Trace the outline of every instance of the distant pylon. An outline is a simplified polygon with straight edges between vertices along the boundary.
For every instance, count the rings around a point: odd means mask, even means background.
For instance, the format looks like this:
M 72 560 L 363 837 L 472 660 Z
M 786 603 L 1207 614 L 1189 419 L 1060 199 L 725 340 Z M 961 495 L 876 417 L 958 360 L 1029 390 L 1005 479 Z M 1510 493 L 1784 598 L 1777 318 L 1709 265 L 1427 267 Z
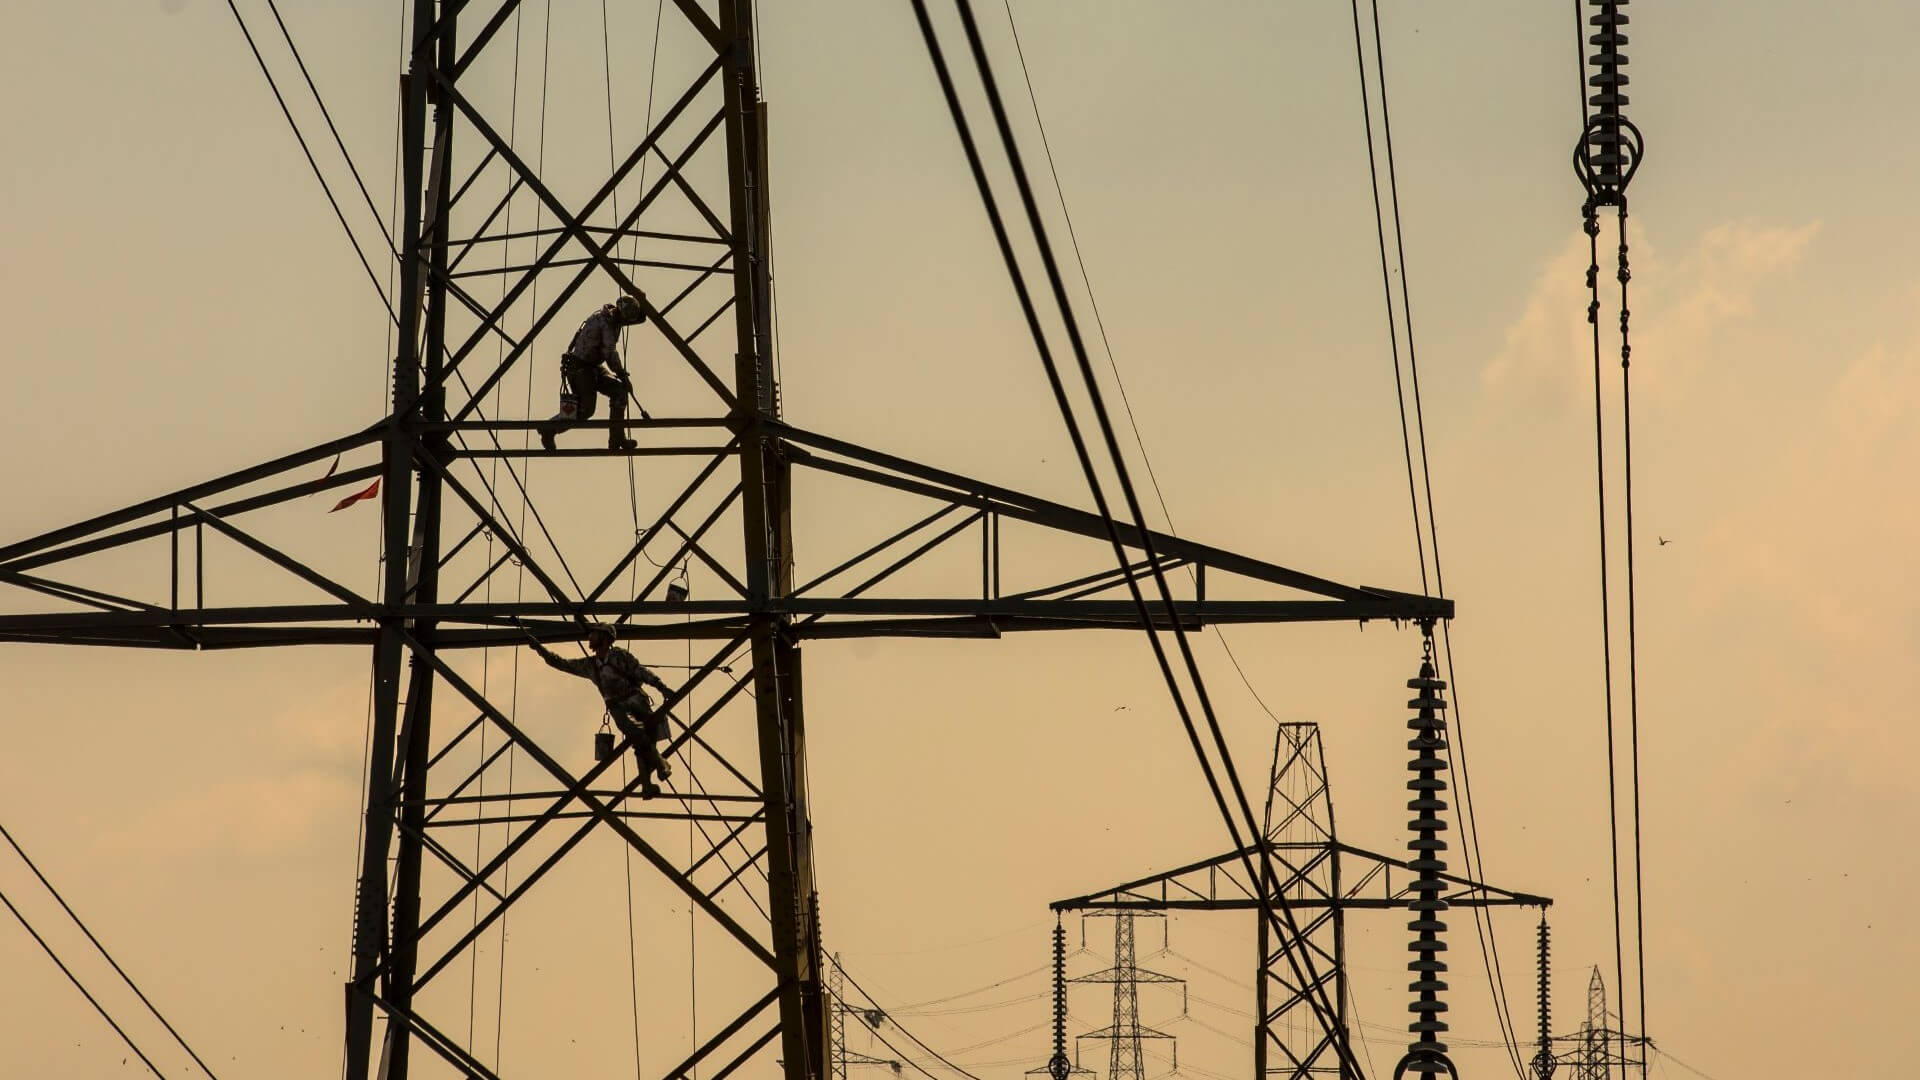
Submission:
M 846 1044 L 845 1019 L 848 1013 L 854 1013 L 871 1027 L 877 1027 L 883 1016 L 878 1009 L 862 1010 L 848 1004 L 845 999 L 845 978 L 836 952 L 827 968 L 829 1051 L 830 1080 L 847 1080 L 849 1065 L 885 1065 L 896 1075 L 901 1074 L 903 1066 L 898 1059 L 881 1058 L 849 1049 Z
M 1139 983 L 1184 984 L 1184 980 L 1139 967 L 1136 958 L 1133 911 L 1111 912 L 1116 923 L 1113 967 L 1070 980 L 1074 982 L 1111 983 L 1114 987 L 1112 1022 L 1108 1027 L 1085 1033 L 1079 1038 L 1102 1039 L 1110 1041 L 1109 1080 L 1145 1080 L 1144 1040 L 1165 1038 L 1172 1046 L 1172 1062 L 1178 1068 L 1177 1041 L 1171 1034 L 1142 1026 L 1139 1019 L 1138 990 Z M 1089 914 L 1098 917 L 1109 913 L 1097 912 Z
M 1642 1034 L 1632 1034 L 1611 1026 L 1612 1015 L 1608 1010 L 1605 986 L 1598 966 L 1592 970 L 1589 982 L 1587 1014 L 1576 1033 L 1556 1037 L 1553 1041 L 1560 1049 L 1554 1055 L 1555 1063 L 1572 1067 L 1572 1080 L 1608 1080 L 1617 1068 L 1624 1077 L 1629 1068 L 1644 1065 L 1649 1040 Z
M 1577 1075 L 1578 1080 L 1607 1080 L 1609 1068 L 1607 1012 L 1605 987 L 1599 968 L 1594 966 L 1589 982 L 1587 1015 L 1580 1030 L 1581 1054 Z

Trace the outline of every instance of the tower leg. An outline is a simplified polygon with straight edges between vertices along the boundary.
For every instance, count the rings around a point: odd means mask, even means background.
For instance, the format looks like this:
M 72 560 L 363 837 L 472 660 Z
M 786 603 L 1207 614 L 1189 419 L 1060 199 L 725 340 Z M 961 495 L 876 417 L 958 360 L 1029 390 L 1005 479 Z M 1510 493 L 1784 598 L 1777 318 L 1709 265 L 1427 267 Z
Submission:
M 1264 1080 L 1268 1074 L 1268 1043 L 1273 1038 L 1269 1016 L 1268 990 L 1271 943 L 1269 923 L 1263 913 L 1255 912 L 1257 951 L 1260 960 L 1256 973 L 1256 1027 L 1254 1052 L 1254 1080 Z
M 821 1080 L 830 1070 L 825 998 L 822 992 L 817 903 L 812 861 L 811 825 L 807 815 L 804 730 L 801 711 L 800 649 L 770 629 L 756 632 L 754 643 L 762 785 L 768 842 L 769 895 L 777 970 L 783 1059 L 788 1080 Z

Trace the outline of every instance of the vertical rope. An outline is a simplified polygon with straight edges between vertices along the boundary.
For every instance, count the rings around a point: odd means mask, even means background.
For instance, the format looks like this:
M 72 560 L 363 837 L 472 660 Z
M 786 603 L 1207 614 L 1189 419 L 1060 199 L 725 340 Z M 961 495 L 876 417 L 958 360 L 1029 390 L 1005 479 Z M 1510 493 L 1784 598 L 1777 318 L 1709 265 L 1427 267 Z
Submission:
M 632 850 L 630 845 L 622 845 L 625 884 L 626 926 L 629 949 L 629 980 L 635 1077 L 640 1080 L 644 1077 L 641 1052 L 636 933 L 634 927 L 633 899 Z M 617 168 L 608 13 L 606 0 L 601 0 L 601 7 L 608 160 L 610 172 Z M 626 456 L 630 508 L 636 544 L 640 538 L 633 457 Z M 611 193 L 611 210 L 616 224 L 620 219 L 617 189 Z M 634 562 L 630 570 L 630 594 L 637 586 L 638 563 Z M 619 755 L 623 791 L 626 785 L 627 775 L 624 755 Z M 612 249 L 617 254 L 620 248 L 620 235 L 612 236 Z M 651 738 L 649 725 L 640 732 L 640 739 Z M 610 437 L 624 437 L 624 431 L 610 430 Z M 626 329 L 622 329 L 622 345 L 626 345 Z M 620 393 L 631 394 L 624 387 Z
M 517 147 L 518 95 L 521 61 L 521 12 L 516 8 L 507 140 L 510 147 Z M 468 1044 L 473 1046 L 477 1011 L 478 948 L 470 951 Z M 483 767 L 478 779 L 477 794 L 486 795 L 485 766 L 488 760 L 486 739 L 488 725 L 482 724 L 479 730 L 478 759 Z M 483 648 L 482 696 L 490 699 L 490 664 L 493 647 Z M 503 229 L 508 238 L 512 236 L 513 202 L 511 198 L 512 180 L 510 176 L 506 182 L 509 196 L 505 212 Z M 485 827 L 477 826 L 475 830 L 474 866 L 481 865 Z M 501 268 L 512 266 L 512 239 L 502 241 Z M 493 567 L 496 540 L 491 529 L 487 531 L 487 567 Z M 497 489 L 497 476 L 501 459 L 496 457 L 491 464 L 488 486 L 490 492 Z M 499 404 L 506 391 L 503 380 L 494 387 L 494 414 L 499 415 Z M 477 925 L 480 894 L 477 890 L 473 898 L 470 925 Z M 494 577 L 489 569 L 485 586 L 487 602 L 493 600 Z M 496 344 L 496 362 L 504 356 L 505 341 L 503 336 Z M 499 294 L 504 299 L 507 286 L 503 275 Z M 495 500 L 495 508 L 505 511 Z M 527 437 L 523 432 L 523 450 Z
M 546 122 L 551 54 L 551 0 L 547 1 L 543 14 L 543 48 L 539 110 L 537 128 L 536 171 L 544 168 Z M 501 914 L 496 999 L 496 1024 L 493 1068 L 502 1069 L 502 1053 L 509 911 Z M 505 844 L 510 846 L 513 838 L 514 780 L 518 749 L 516 744 L 508 749 L 506 787 L 509 794 L 505 828 Z M 517 648 L 514 653 L 509 716 L 516 716 L 521 652 Z M 524 536 L 530 500 L 523 488 L 517 532 Z M 537 245 L 545 205 L 536 199 L 532 245 Z M 533 368 L 528 363 L 526 377 L 525 410 L 529 416 L 532 410 Z M 516 560 L 516 603 L 523 597 L 525 567 Z M 537 277 L 529 293 L 529 310 L 538 310 L 538 282 Z M 511 858 L 510 854 L 502 867 L 504 884 L 511 887 Z M 522 432 L 522 450 L 531 445 L 531 432 Z M 527 483 L 531 484 L 533 460 L 527 460 Z M 518 47 L 519 27 L 516 23 L 516 51 Z

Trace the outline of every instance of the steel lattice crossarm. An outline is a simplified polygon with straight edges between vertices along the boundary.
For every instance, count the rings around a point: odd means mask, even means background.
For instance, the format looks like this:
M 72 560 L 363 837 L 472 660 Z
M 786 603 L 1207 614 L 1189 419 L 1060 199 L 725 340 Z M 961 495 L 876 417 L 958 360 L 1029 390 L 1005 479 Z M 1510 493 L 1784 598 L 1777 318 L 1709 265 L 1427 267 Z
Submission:
M 770 421 L 762 426 L 774 453 L 805 469 L 908 495 L 927 509 L 786 594 L 755 598 L 733 570 L 735 552 L 715 543 L 716 526 L 736 512 L 741 490 L 721 466 L 741 454 L 741 423 L 698 418 L 637 422 L 644 445 L 630 451 L 561 451 L 576 456 L 680 457 L 700 466 L 625 551 L 593 575 L 572 580 L 580 560 L 550 536 L 522 536 L 500 506 L 504 495 L 473 462 L 486 457 L 525 457 L 529 450 L 449 450 L 441 458 L 420 453 L 416 435 L 478 433 L 493 437 L 534 427 L 523 421 L 420 424 L 401 446 L 455 498 L 443 509 L 442 602 L 387 603 L 357 591 L 307 551 L 321 545 L 287 529 L 294 510 L 316 518 L 315 496 L 363 486 L 383 473 L 380 463 L 353 464 L 314 476 L 328 461 L 391 452 L 396 437 L 378 427 L 0 548 L 0 582 L 15 587 L 16 603 L 37 598 L 42 610 L 0 610 L 0 640 L 196 649 L 305 644 L 372 644 L 382 619 L 435 620 L 440 650 L 516 644 L 523 632 L 508 620 L 524 620 L 545 638 L 571 637 L 582 618 L 623 620 L 626 636 L 725 639 L 743 632 L 754 615 L 790 619 L 793 637 L 990 636 L 1024 630 L 1139 627 L 1120 569 L 1101 557 L 1106 526 L 1089 512 Z M 1162 569 L 1190 569 L 1192 592 L 1177 605 L 1182 623 L 1420 620 L 1451 614 L 1448 601 L 1381 589 L 1347 586 L 1229 551 L 1155 532 L 1151 538 Z M 915 565 L 963 548 L 974 553 L 978 582 L 974 595 L 903 595 L 878 589 Z M 1086 539 L 1085 573 L 1004 584 L 1020 576 L 1021 530 Z M 636 593 L 617 588 L 642 554 L 672 567 L 691 558 L 712 571 L 732 595 L 682 601 L 663 596 L 668 574 L 656 571 Z M 265 572 L 295 593 L 283 604 L 209 605 L 205 593 L 233 581 L 251 589 Z M 509 567 L 525 568 L 548 596 L 509 605 L 488 598 L 484 587 Z M 1217 594 L 1242 582 L 1290 590 L 1293 598 L 1244 599 Z M 1120 526 L 1137 574 L 1147 569 L 1136 531 Z M 124 550 L 146 571 L 119 565 L 103 576 L 94 568 Z M 495 540 L 497 557 L 470 566 L 458 560 Z
M 1281 876 L 1280 887 L 1269 895 L 1284 895 L 1289 906 L 1299 909 L 1322 909 L 1337 906 L 1352 910 L 1404 908 L 1413 895 L 1408 886 L 1421 875 L 1402 860 L 1337 842 L 1330 844 L 1271 844 L 1274 863 Z M 1053 910 L 1258 910 L 1259 902 L 1242 867 L 1257 849 L 1250 847 L 1243 852 L 1227 853 L 1087 895 L 1052 902 Z M 1547 907 L 1553 902 L 1546 897 L 1512 891 L 1451 874 L 1439 874 L 1452 888 L 1442 897 L 1455 907 Z M 1338 858 L 1343 877 L 1356 874 L 1337 896 L 1317 881 L 1316 872 Z

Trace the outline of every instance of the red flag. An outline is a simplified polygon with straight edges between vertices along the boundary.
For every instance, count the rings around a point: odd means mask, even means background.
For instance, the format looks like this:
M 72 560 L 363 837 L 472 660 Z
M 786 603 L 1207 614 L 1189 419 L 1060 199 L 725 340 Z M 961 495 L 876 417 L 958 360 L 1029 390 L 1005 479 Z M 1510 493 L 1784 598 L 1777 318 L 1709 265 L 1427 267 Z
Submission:
M 338 453 L 324 476 L 313 483 L 313 493 L 317 493 L 328 478 L 329 479 L 336 472 L 342 456 Z
M 381 480 L 377 477 L 370 486 L 356 493 L 342 499 L 332 507 L 329 513 L 337 512 L 357 502 L 372 498 L 378 494 Z

